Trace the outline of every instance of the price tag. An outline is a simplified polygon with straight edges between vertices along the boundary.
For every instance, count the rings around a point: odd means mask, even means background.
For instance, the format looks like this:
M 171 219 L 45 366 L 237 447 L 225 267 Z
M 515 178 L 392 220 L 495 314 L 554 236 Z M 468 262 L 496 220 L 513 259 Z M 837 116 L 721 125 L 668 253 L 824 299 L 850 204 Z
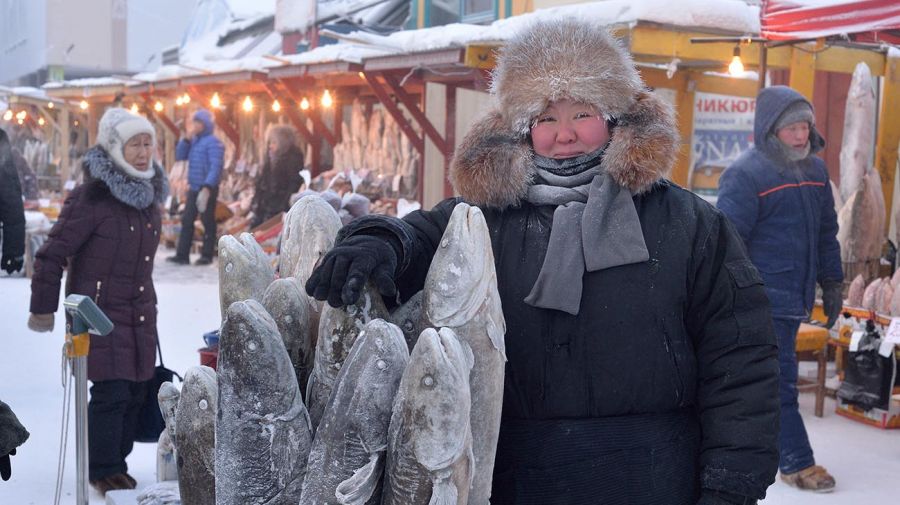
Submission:
M 885 334 L 884 340 L 896 344 L 900 344 L 900 317 L 892 318 L 889 326 Z
M 860 341 L 864 335 L 864 331 L 854 331 L 851 336 L 851 340 L 849 346 L 849 352 L 857 352 L 859 345 Z

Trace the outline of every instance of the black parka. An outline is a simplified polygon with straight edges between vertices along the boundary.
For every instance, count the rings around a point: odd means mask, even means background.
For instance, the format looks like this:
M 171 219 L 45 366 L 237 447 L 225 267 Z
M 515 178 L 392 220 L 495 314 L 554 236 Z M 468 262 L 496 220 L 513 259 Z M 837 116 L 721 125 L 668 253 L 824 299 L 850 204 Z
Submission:
M 554 421 L 631 418 L 638 427 L 671 431 L 671 437 L 682 438 L 699 427 L 699 441 L 694 445 L 696 469 L 685 474 L 699 474 L 698 486 L 753 497 L 763 497 L 777 466 L 778 403 L 776 347 L 766 297 L 759 274 L 748 260 L 739 236 L 721 213 L 697 197 L 669 182 L 662 182 L 649 192 L 634 198 L 650 255 L 649 261 L 585 274 L 580 315 L 533 307 L 524 303 L 543 264 L 552 224 L 552 207 L 537 207 L 525 202 L 517 208 L 483 210 L 490 231 L 497 272 L 497 283 L 507 327 L 506 342 L 507 361 L 500 443 L 495 472 L 495 496 L 507 492 L 496 488 L 505 460 L 515 467 L 516 456 L 502 454 L 517 448 L 504 446 L 505 430 L 517 439 L 524 421 L 546 433 Z M 401 299 L 422 289 L 431 260 L 458 199 L 449 199 L 429 211 L 414 212 L 402 221 L 383 217 L 365 217 L 345 228 L 341 235 L 392 233 L 402 245 Z M 636 439 L 630 449 L 643 446 L 646 435 L 625 429 L 616 433 Z M 662 479 L 681 479 L 684 475 L 665 475 Z M 598 434 L 617 429 L 600 426 Z M 642 422 L 663 417 L 666 423 Z M 642 485 L 654 481 L 649 474 Z M 519 497 L 509 503 L 526 503 Z M 678 460 L 664 461 L 666 468 Z M 672 496 L 672 504 L 683 502 Z
M 12 148 L 6 132 L 0 129 L 0 242 L 2 242 L 2 255 L 13 258 L 24 256 L 25 246 L 25 218 L 21 187 L 15 164 Z

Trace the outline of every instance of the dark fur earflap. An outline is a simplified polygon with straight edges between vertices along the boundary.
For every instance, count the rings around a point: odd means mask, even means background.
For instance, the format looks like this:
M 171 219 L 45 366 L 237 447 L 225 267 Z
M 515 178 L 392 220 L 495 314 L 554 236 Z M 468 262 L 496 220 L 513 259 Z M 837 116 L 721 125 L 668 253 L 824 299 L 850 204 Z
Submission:
M 527 141 L 507 127 L 500 113 L 495 110 L 474 124 L 457 149 L 451 167 L 449 177 L 457 193 L 470 203 L 475 205 L 502 208 L 518 205 L 519 201 L 524 197 L 533 174 L 532 151 Z
M 646 192 L 657 182 L 668 175 L 676 159 L 680 145 L 680 141 L 673 109 L 668 103 L 650 91 L 644 91 L 637 94 L 633 107 L 619 118 L 610 143 L 604 155 L 602 166 L 621 185 L 636 194 Z

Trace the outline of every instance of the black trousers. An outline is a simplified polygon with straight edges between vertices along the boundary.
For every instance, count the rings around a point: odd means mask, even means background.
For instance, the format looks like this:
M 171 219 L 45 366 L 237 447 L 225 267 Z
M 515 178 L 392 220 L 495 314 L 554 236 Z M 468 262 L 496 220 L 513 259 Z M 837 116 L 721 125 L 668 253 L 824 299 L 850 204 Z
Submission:
M 88 419 L 89 479 L 94 480 L 127 471 L 126 458 L 132 450 L 138 423 L 138 416 L 146 396 L 147 382 L 134 382 L 126 380 L 95 381 L 90 389 L 90 398 L 88 406 Z
M 186 199 L 186 206 L 182 218 L 182 226 L 175 255 L 182 258 L 188 259 L 194 232 L 194 223 L 199 213 L 196 202 L 199 191 L 189 190 Z M 204 229 L 203 242 L 201 252 L 202 257 L 212 258 L 216 237 L 216 229 L 215 212 L 218 189 L 212 187 L 206 210 L 200 216 Z

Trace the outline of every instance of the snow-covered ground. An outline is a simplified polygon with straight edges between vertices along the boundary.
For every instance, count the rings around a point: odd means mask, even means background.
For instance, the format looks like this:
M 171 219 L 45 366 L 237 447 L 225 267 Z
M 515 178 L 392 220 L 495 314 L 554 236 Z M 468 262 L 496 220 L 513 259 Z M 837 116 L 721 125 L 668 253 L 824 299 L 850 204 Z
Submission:
M 0 399 L 10 404 L 32 436 L 12 459 L 13 476 L 9 482 L 0 482 L 0 505 L 47 505 L 53 503 L 59 447 L 63 393 L 60 369 L 61 351 L 64 335 L 61 313 L 57 315 L 56 330 L 50 334 L 31 333 L 26 327 L 30 289 L 29 280 L 22 278 L 10 278 L 0 273 L 0 321 L 3 331 L 0 341 Z M 818 462 L 827 467 L 836 477 L 839 486 L 834 493 L 821 495 L 798 491 L 777 481 L 769 490 L 765 505 L 895 504 L 900 491 L 900 431 L 884 431 L 852 422 L 835 414 L 833 400 L 827 400 L 824 419 L 813 417 L 813 395 L 804 393 L 801 398 L 802 408 Z M 217 327 L 219 322 L 217 267 L 173 266 L 162 261 L 172 251 L 160 251 L 156 264 L 155 281 L 159 299 L 159 331 L 166 365 L 181 373 L 199 362 L 198 348 L 203 346 L 202 334 Z M 129 470 L 141 487 L 155 482 L 155 444 L 137 444 L 128 460 Z M 74 421 L 70 420 L 62 504 L 75 503 L 74 458 Z M 105 501 L 92 489 L 91 505 L 101 504 Z

